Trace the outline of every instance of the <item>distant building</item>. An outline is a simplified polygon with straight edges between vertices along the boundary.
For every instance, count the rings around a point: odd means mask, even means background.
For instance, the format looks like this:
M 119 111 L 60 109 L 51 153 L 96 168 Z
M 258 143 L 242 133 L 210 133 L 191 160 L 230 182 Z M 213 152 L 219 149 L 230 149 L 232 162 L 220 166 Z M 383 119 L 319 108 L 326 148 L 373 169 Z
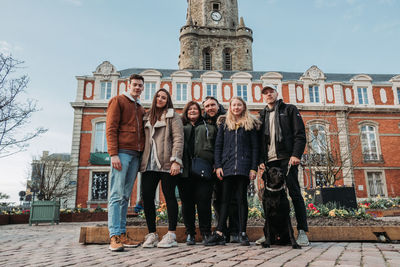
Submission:
M 74 122 L 71 161 L 73 169 L 71 179 L 76 181 L 76 200 L 75 205 L 80 204 L 84 207 L 107 206 L 110 167 L 105 134 L 105 119 L 108 99 L 127 90 L 129 76 L 135 72 L 145 77 L 145 88 L 141 96 L 141 102 L 147 109 L 150 105 L 153 95 L 158 88 L 164 88 L 170 91 L 176 108 L 180 109 L 190 100 L 201 102 L 207 95 L 215 96 L 222 104 L 227 105 L 232 96 L 241 96 L 255 114 L 266 105 L 262 102 L 261 90 L 264 85 L 273 84 L 277 86 L 280 97 L 287 103 L 295 104 L 299 109 L 306 124 L 308 139 L 307 151 L 303 159 L 304 167 L 300 177 L 300 183 L 307 187 L 313 187 L 324 184 L 328 178 L 328 169 L 336 170 L 342 179 L 336 184 L 355 185 L 357 197 L 400 196 L 400 153 L 396 152 L 400 144 L 400 75 L 390 74 L 349 74 L 325 73 L 316 66 L 312 66 L 303 72 L 261 71 L 252 71 L 252 30 L 244 26 L 243 19 L 238 19 L 237 1 L 196 0 L 188 2 L 187 22 L 181 29 L 180 35 L 181 49 L 179 57 L 179 69 L 153 69 L 135 68 L 119 70 L 109 62 L 105 61 L 96 68 L 92 75 L 76 77 L 78 81 L 76 99 L 71 104 L 74 109 Z M 131 201 L 132 206 L 138 200 L 136 183 Z
M 60 200 L 61 208 L 75 208 L 75 196 L 76 192 L 75 187 L 76 183 L 74 179 L 71 179 L 71 175 L 70 154 L 64 153 L 57 153 L 49 154 L 49 151 L 43 151 L 42 156 L 38 159 L 34 159 L 31 164 L 32 171 L 31 172 L 31 178 L 27 183 L 27 187 L 25 199 L 25 202 L 29 202 L 33 200 L 37 200 L 50 195 L 54 197 L 55 199 Z

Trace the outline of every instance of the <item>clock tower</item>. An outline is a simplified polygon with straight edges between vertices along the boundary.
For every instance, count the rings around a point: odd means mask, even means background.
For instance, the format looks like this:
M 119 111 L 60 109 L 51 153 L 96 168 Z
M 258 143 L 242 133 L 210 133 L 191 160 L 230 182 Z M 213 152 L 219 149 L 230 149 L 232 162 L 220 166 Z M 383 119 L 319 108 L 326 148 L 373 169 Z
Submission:
M 178 65 L 180 69 L 209 70 L 231 70 L 252 71 L 252 41 L 253 43 L 252 29 L 245 27 L 243 18 L 238 19 L 238 9 L 237 0 L 188 0 L 188 5 L 186 23 L 180 30 L 180 52 Z

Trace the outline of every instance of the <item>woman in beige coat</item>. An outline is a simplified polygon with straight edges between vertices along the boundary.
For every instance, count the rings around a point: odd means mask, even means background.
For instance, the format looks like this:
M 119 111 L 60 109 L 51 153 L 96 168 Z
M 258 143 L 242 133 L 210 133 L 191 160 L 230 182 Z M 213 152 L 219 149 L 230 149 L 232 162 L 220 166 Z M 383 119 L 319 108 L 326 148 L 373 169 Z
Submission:
M 143 173 L 142 178 L 142 191 L 145 215 L 149 233 L 146 237 L 142 247 L 150 248 L 156 246 L 165 248 L 177 246 L 175 231 L 176 229 L 178 213 L 178 206 L 175 194 L 175 190 L 180 172 L 182 167 L 183 141 L 183 128 L 180 116 L 174 111 L 171 97 L 168 91 L 162 88 L 157 91 L 153 99 L 151 107 L 149 111 L 144 117 L 145 139 L 145 148 L 143 154 L 140 170 Z M 169 225 L 168 232 L 160 242 L 156 231 L 156 217 L 154 200 L 157 186 L 160 180 L 163 193 L 167 204 L 168 220 Z

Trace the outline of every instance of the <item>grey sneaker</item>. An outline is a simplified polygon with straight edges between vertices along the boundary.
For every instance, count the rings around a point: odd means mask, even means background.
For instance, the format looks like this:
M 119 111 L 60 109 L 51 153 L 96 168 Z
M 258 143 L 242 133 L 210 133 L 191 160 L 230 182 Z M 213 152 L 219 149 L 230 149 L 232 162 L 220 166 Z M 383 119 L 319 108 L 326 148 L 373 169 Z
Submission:
M 176 235 L 173 233 L 168 232 L 168 233 L 163 236 L 162 240 L 158 243 L 157 247 L 160 248 L 170 248 L 178 245 L 176 241 Z
M 266 240 L 264 235 L 257 240 L 255 242 L 256 245 L 261 245 L 264 241 L 265 243 L 265 239 Z
M 156 247 L 159 242 L 159 239 L 158 234 L 154 233 L 150 233 L 146 235 L 145 240 L 145 241 L 142 246 L 144 248 L 151 248 Z
M 309 246 L 309 241 L 307 236 L 304 230 L 299 230 L 298 233 L 297 244 L 303 247 L 304 246 Z

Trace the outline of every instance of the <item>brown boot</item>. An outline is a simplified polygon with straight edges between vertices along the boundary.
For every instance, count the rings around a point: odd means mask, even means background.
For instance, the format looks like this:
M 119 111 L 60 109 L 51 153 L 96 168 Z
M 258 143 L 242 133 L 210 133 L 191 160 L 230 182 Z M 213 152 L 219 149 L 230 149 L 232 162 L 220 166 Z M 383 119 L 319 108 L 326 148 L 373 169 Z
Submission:
M 123 233 L 122 235 L 121 233 L 120 240 L 124 247 L 133 248 L 138 247 L 140 244 L 140 242 L 137 242 L 133 240 L 125 233 Z
M 112 252 L 117 252 L 125 250 L 124 249 L 124 247 L 122 243 L 121 244 L 120 236 L 115 235 L 111 237 L 111 241 L 109 246 L 109 250 L 114 251 Z

